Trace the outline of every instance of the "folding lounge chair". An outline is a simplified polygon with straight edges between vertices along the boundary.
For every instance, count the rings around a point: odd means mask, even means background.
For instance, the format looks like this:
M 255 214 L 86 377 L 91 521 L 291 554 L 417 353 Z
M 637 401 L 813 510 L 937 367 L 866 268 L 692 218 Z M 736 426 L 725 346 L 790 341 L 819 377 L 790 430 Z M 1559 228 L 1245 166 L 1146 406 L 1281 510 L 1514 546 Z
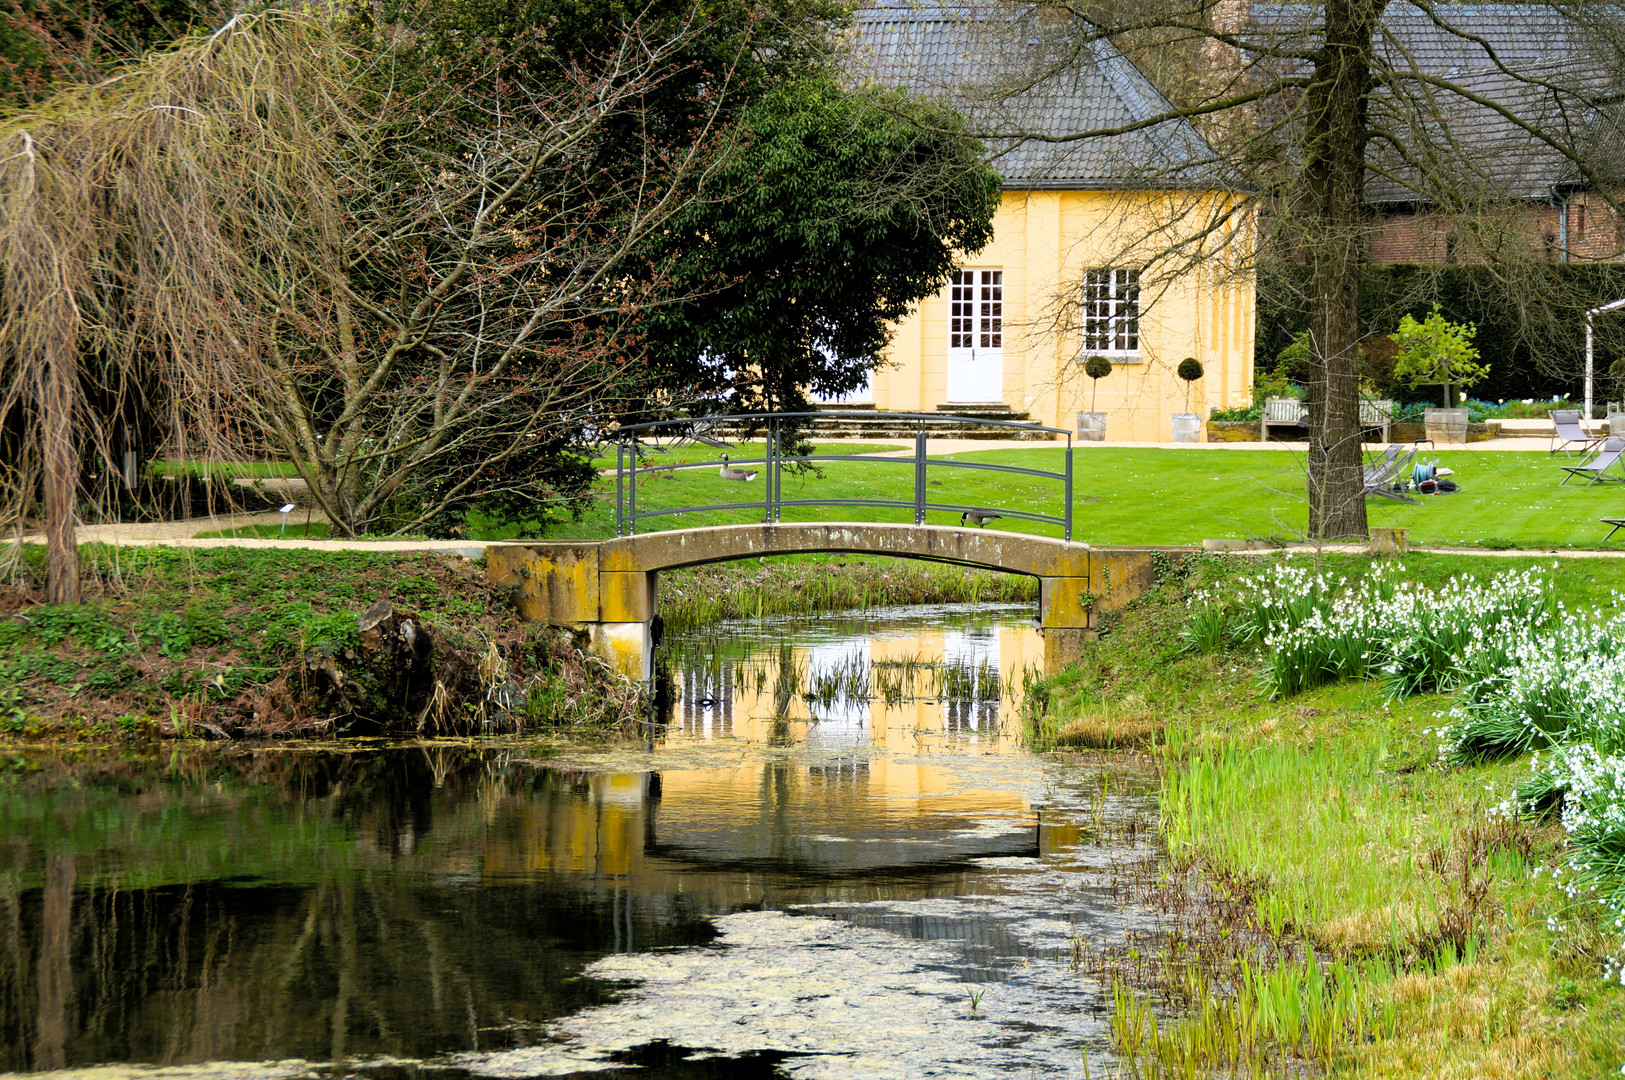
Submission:
M 1617 463 L 1625 453 L 1625 437 L 1609 437 L 1601 449 L 1591 458 L 1576 466 L 1559 466 L 1568 474 L 1559 485 L 1563 486 L 1577 475 L 1588 475 L 1590 478 L 1586 486 L 1599 482 L 1625 482 L 1625 472 L 1618 476 L 1606 476 L 1605 472 Z
M 1577 443 L 1579 452 L 1591 452 L 1602 443 L 1602 439 L 1588 434 L 1580 422 L 1578 410 L 1557 410 L 1550 413 L 1555 432 L 1549 454 L 1562 450 L 1569 451 L 1571 443 Z
M 1620 529 L 1625 527 L 1625 518 L 1604 518 L 1600 519 L 1602 523 L 1611 524 L 1613 527 L 1607 535 L 1603 538 L 1603 542 L 1608 541 Z
M 1415 505 L 1420 503 L 1393 488 L 1399 478 L 1409 474 L 1416 452 L 1414 446 L 1401 458 L 1400 453 L 1403 448 L 1396 443 L 1387 447 L 1381 458 L 1363 469 L 1364 495 L 1375 495 Z

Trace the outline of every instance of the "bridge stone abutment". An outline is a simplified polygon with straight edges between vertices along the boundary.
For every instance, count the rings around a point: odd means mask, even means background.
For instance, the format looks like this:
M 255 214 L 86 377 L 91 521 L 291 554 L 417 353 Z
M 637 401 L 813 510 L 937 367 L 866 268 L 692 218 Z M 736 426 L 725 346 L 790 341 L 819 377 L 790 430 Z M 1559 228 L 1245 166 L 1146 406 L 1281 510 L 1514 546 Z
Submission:
M 1156 582 L 1151 549 L 1105 548 L 1022 534 L 940 526 L 888 524 L 794 524 L 739 525 L 645 534 L 600 541 L 500 544 L 487 547 L 487 572 L 494 584 L 509 589 L 521 617 L 528 621 L 576 627 L 590 633 L 591 650 L 634 681 L 650 678 L 659 572 L 680 567 L 793 553 L 847 553 L 887 555 L 1025 574 L 1041 579 L 1039 625 L 1045 641 L 1046 669 L 1055 670 L 1078 657 L 1084 643 L 1096 635 L 1099 615 L 1127 604 Z

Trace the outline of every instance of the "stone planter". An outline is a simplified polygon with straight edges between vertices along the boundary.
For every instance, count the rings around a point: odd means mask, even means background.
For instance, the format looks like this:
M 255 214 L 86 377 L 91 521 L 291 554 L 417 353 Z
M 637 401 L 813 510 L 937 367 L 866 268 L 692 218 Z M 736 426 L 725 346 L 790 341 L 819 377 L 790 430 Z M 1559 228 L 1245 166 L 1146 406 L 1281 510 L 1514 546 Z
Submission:
M 1423 424 L 1414 422 L 1392 424 L 1390 435 L 1390 442 L 1409 443 L 1426 439 L 1430 437 Z M 1490 423 L 1468 424 L 1466 435 L 1466 442 L 1477 442 L 1498 437 L 1498 429 Z
M 1427 433 L 1425 437 L 1432 440 L 1437 444 L 1463 444 L 1467 443 L 1469 412 L 1466 408 L 1442 409 L 1427 409 L 1424 414 L 1424 428 Z
M 1077 417 L 1077 436 L 1080 441 L 1088 441 L 1103 442 L 1105 438 L 1107 412 L 1078 412 Z
M 1171 415 L 1172 442 L 1176 443 L 1195 443 L 1201 440 L 1202 420 L 1198 414 L 1184 413 Z
M 1205 426 L 1207 442 L 1258 442 L 1260 435 L 1260 425 L 1258 421 L 1230 421 L 1208 420 Z

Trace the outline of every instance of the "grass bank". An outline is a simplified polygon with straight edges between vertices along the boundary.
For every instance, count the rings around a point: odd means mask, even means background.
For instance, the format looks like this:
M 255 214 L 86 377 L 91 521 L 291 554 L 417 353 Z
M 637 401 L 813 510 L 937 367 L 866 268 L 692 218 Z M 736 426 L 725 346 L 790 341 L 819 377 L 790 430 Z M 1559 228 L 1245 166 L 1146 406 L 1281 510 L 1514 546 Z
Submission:
M 136 738 L 195 735 L 244 737 L 355 733 L 507 733 L 564 727 L 596 731 L 627 727 L 640 712 L 638 692 L 585 654 L 579 635 L 520 623 L 502 594 L 489 588 L 482 566 L 453 556 L 310 550 L 118 548 L 82 546 L 85 603 L 73 609 L 43 605 L 43 549 L 27 547 L 21 578 L 0 588 L 0 738 Z M 1035 579 L 905 560 L 832 556 L 793 556 L 663 573 L 659 610 L 675 630 L 718 620 L 928 603 L 1036 601 Z M 381 601 L 428 634 L 424 655 L 404 656 L 365 646 L 357 619 Z
M 868 609 L 918 604 L 1037 602 L 1038 582 L 1035 578 L 949 565 L 880 557 L 811 555 L 781 557 L 720 564 L 661 573 L 659 610 L 668 629 L 686 629 L 725 619 L 758 618 L 791 613 Z
M 1625 1058 L 1625 990 L 1604 978 L 1619 935 L 1583 890 L 1570 898 L 1549 877 L 1568 857 L 1570 838 L 1548 819 L 1513 819 L 1494 812 L 1530 770 L 1523 759 L 1442 766 L 1437 729 L 1457 697 L 1453 688 L 1395 698 L 1390 681 L 1337 679 L 1284 694 L 1261 648 L 1220 633 L 1203 642 L 1187 600 L 1206 588 L 1232 592 L 1257 561 L 1208 557 L 1120 615 L 1080 665 L 1046 684 L 1042 735 L 1059 743 L 1098 744 L 1125 732 L 1153 732 L 1165 772 L 1161 831 L 1176 870 L 1158 886 L 1185 915 L 1142 979 L 1118 978 L 1114 1025 L 1118 1046 L 1142 1076 L 1273 1075 L 1308 1067 L 1359 1077 L 1595 1077 L 1617 1075 Z M 1404 560 L 1406 580 L 1438 589 L 1513 567 L 1537 568 L 1569 609 L 1610 603 L 1612 589 L 1625 589 L 1625 567 L 1612 560 L 1547 560 L 1415 556 Z M 1371 560 L 1327 558 L 1324 569 L 1352 581 L 1370 574 Z
M 20 579 L 0 588 L 0 735 L 15 741 L 189 736 L 220 737 L 400 733 L 501 733 L 548 728 L 619 729 L 640 715 L 640 693 L 581 652 L 583 643 L 566 633 L 520 623 L 477 565 L 453 556 L 300 550 L 111 548 L 82 546 L 85 602 L 73 608 L 43 605 L 43 550 L 27 547 Z M 362 635 L 358 617 L 372 609 L 383 617 L 378 634 Z

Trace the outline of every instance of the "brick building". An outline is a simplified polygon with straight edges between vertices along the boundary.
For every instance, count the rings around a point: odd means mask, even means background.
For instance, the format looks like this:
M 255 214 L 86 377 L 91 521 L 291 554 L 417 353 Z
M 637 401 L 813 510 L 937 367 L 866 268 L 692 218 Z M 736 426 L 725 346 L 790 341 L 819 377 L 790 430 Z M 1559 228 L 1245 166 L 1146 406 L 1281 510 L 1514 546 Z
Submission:
M 1367 199 L 1373 211 L 1370 257 L 1376 263 L 1480 262 L 1491 249 L 1514 241 L 1527 244 L 1553 262 L 1618 261 L 1625 252 L 1621 223 L 1595 183 L 1620 174 L 1616 74 L 1622 59 L 1569 8 L 1530 3 L 1428 5 L 1392 3 L 1385 9 L 1375 51 L 1384 86 L 1371 100 L 1372 127 L 1379 133 L 1368 148 Z M 1246 26 L 1257 42 L 1277 45 L 1314 41 L 1319 8 L 1309 5 L 1228 3 L 1223 18 Z M 1620 13 L 1599 12 L 1595 17 L 1617 19 Z M 1579 168 L 1570 153 L 1588 164 Z

